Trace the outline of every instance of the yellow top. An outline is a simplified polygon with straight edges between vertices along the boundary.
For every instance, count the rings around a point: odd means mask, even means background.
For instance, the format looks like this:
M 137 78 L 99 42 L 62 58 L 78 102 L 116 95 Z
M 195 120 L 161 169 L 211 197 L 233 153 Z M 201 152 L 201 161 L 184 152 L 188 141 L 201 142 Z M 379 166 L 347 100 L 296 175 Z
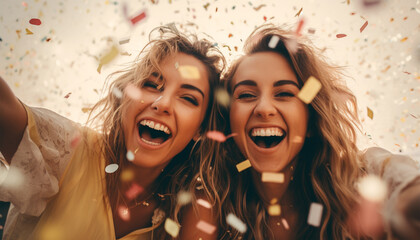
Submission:
M 5 229 L 4 239 L 40 239 L 44 240 L 75 239 L 85 239 L 116 240 L 112 213 L 106 192 L 105 175 L 105 161 L 98 149 L 99 134 L 87 128 L 81 128 L 83 138 L 71 155 L 62 175 L 60 177 L 60 171 L 54 176 L 55 171 L 51 170 L 54 164 L 45 165 L 44 175 L 50 175 L 52 186 L 55 179 L 59 179 L 57 193 L 45 199 L 46 203 L 45 208 L 39 217 L 20 213 L 12 215 L 11 219 L 7 219 L 7 225 Z M 24 138 L 30 138 L 45 156 L 44 148 L 49 148 L 42 145 L 43 134 L 38 131 L 43 128 L 37 126 L 39 118 L 33 115 L 40 114 L 43 110 L 26 108 L 28 115 L 28 126 Z M 119 240 L 148 240 L 152 238 L 152 232 L 161 222 L 150 227 L 136 230 L 125 236 Z M 24 147 L 19 146 L 18 151 L 23 151 Z M 37 181 L 31 176 L 29 181 Z M 63 139 L 57 139 L 56 145 Z M 13 158 L 10 168 L 13 169 Z M 20 190 L 25 192 L 25 186 Z M 28 173 L 23 175 L 32 175 Z

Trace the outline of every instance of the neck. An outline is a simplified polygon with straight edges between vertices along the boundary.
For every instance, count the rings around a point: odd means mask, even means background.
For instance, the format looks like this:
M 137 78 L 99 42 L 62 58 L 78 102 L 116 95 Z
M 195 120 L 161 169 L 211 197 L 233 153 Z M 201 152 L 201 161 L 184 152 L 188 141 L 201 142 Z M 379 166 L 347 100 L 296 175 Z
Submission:
M 269 205 L 271 200 L 276 199 L 282 205 L 289 204 L 293 201 L 293 197 L 289 188 L 289 185 L 292 180 L 293 175 L 295 166 L 295 159 L 279 172 L 284 174 L 284 183 L 261 182 L 261 176 L 262 174 L 254 170 L 252 171 L 253 175 L 253 181 L 256 189 L 260 197 L 265 204 L 265 205 Z

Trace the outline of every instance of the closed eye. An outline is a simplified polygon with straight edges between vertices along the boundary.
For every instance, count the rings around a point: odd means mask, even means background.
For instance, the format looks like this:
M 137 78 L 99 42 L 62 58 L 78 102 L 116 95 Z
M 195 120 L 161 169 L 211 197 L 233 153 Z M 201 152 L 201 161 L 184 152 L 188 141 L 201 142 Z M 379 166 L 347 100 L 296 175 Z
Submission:
M 181 98 L 189 102 L 195 106 L 198 106 L 199 105 L 198 102 L 195 98 L 191 96 L 185 95 L 186 96 L 182 96 Z
M 148 80 L 145 80 L 143 83 L 142 87 L 145 88 L 150 88 L 155 89 L 157 90 L 159 85 L 156 82 Z
M 282 92 L 278 93 L 274 96 L 277 97 L 294 97 L 295 95 L 293 93 L 289 92 Z
M 256 96 L 250 93 L 242 93 L 238 95 L 237 98 L 238 99 L 250 99 L 255 97 Z

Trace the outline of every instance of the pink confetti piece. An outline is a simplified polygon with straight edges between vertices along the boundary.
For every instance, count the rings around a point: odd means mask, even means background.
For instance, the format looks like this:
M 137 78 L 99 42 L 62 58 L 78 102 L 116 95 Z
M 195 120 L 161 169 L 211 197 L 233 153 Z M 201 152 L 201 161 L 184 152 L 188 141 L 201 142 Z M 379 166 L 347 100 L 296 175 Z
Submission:
M 118 209 L 118 216 L 124 221 L 129 221 L 130 219 L 130 213 L 128 208 L 124 206 L 119 206 Z
M 214 233 L 216 229 L 216 227 L 202 220 L 201 220 L 197 223 L 196 228 L 197 228 L 202 231 L 210 235 Z
M 131 200 L 135 198 L 140 194 L 142 193 L 144 189 L 140 186 L 134 183 L 130 186 L 130 188 L 125 192 L 125 196 L 126 196 L 128 200 Z
M 360 29 L 360 33 L 362 33 L 367 26 L 368 25 L 368 21 L 366 21 Z
M 300 19 L 298 23 L 298 26 L 296 30 L 296 34 L 297 36 L 301 36 L 301 32 L 304 24 L 305 23 L 305 19 L 303 17 L 301 18 Z
M 287 231 L 288 229 L 289 231 L 289 227 L 290 228 L 286 219 L 282 218 L 281 220 L 283 225 Z
M 320 225 L 321 220 L 322 216 L 323 206 L 319 203 L 311 203 L 307 221 L 309 225 L 316 226 L 314 227 L 319 227 Z
M 70 91 L 69 93 L 64 96 L 65 99 L 66 97 L 66 99 L 70 97 L 71 93 Z
M 29 20 L 29 23 L 33 25 L 41 25 L 41 20 L 36 18 L 33 18 Z
M 140 100 L 142 95 L 141 92 L 138 87 L 137 87 L 133 84 L 130 83 L 125 87 L 124 91 L 127 96 L 133 100 Z
M 77 146 L 80 142 L 81 138 L 81 136 L 78 132 L 76 135 L 75 134 L 71 140 L 71 141 L 70 145 L 72 149 L 73 147 L 73 149 L 77 147 Z
M 134 25 L 138 23 L 138 22 L 146 18 L 146 13 L 147 12 L 143 11 L 141 13 L 134 17 L 130 20 L 133 26 Z
M 347 36 L 346 34 L 337 34 L 336 37 L 339 38 L 343 38 Z
M 209 209 L 211 208 L 211 204 L 207 201 L 203 199 L 198 199 L 197 201 L 197 205 L 198 204 L 204 207 Z
M 209 138 L 216 141 L 221 142 L 225 142 L 228 138 L 238 135 L 235 133 L 233 133 L 227 136 L 225 136 L 222 132 L 218 131 L 208 131 L 206 135 Z

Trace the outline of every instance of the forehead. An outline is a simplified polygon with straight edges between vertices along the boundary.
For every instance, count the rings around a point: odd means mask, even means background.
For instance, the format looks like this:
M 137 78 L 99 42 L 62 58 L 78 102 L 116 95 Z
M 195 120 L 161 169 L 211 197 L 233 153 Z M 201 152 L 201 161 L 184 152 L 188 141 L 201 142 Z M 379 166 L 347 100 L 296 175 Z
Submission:
M 209 84 L 208 76 L 206 67 L 202 61 L 191 55 L 183 53 L 176 53 L 167 57 L 161 62 L 160 67 L 162 71 L 163 76 L 167 82 L 177 82 L 181 84 L 189 84 L 203 88 L 207 91 Z
M 296 75 L 293 69 L 288 62 L 286 58 L 279 54 L 274 52 L 258 52 L 245 57 L 240 63 L 233 78 L 233 84 L 243 80 L 252 80 L 258 82 L 256 83 L 271 82 L 281 80 L 290 80 L 294 81 L 298 83 Z

